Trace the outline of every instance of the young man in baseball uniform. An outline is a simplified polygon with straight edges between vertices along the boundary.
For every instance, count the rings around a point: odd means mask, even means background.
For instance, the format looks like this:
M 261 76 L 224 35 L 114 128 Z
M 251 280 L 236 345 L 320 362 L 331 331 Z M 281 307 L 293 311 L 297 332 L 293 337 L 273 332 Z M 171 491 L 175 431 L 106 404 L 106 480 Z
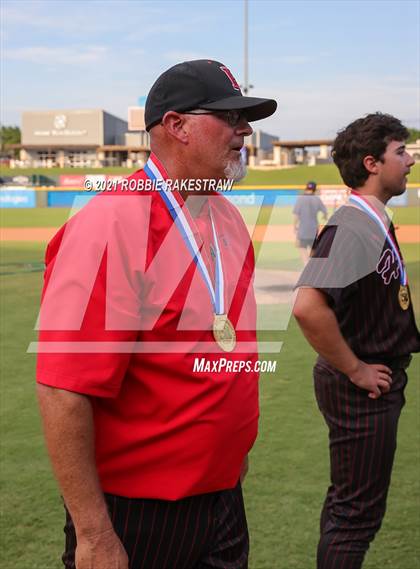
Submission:
M 218 61 L 200 60 L 177 64 L 158 77 L 149 94 L 145 110 L 146 129 L 150 132 L 152 152 L 145 167 L 117 186 L 116 191 L 96 196 L 62 228 L 49 244 L 40 323 L 40 350 L 37 369 L 39 399 L 49 453 L 66 507 L 66 549 L 62 559 L 67 569 L 138 569 L 247 568 L 248 534 L 239 478 L 256 436 L 258 415 L 257 372 L 244 372 L 243 361 L 256 362 L 256 307 L 252 286 L 254 258 L 248 231 L 237 210 L 207 182 L 239 179 L 246 173 L 240 156 L 245 137 L 253 132 L 248 122 L 270 116 L 277 109 L 275 100 L 245 97 L 228 68 Z M 206 365 L 194 372 L 195 359 L 206 358 Z
M 408 132 L 398 119 L 386 114 L 376 113 L 357 120 L 338 134 L 333 147 L 333 158 L 351 192 L 348 203 L 337 211 L 316 240 L 312 255 L 298 282 L 299 289 L 294 307 L 294 314 L 306 338 L 319 355 L 314 370 L 315 390 L 318 404 L 329 428 L 331 479 L 321 516 L 321 533 L 317 557 L 318 569 L 360 569 L 370 543 L 379 529 L 384 515 L 396 444 L 398 418 L 404 403 L 404 390 L 407 380 L 406 369 L 410 363 L 411 353 L 420 350 L 420 337 L 416 326 L 405 265 L 386 205 L 389 199 L 404 193 L 408 174 L 414 161 L 404 148 Z

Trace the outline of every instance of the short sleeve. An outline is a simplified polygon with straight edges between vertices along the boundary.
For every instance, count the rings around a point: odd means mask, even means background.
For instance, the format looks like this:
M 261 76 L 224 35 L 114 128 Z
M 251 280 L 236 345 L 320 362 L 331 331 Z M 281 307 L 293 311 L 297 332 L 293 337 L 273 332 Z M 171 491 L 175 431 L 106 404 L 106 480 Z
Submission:
M 367 216 L 356 208 L 351 206 L 342 206 L 331 219 L 321 232 L 314 245 L 313 253 L 298 282 L 298 287 L 305 286 L 316 288 L 324 291 L 329 297 L 333 305 L 358 291 L 360 280 L 377 270 L 377 266 L 382 254 L 385 243 L 385 236 L 380 227 Z
M 137 235 L 137 245 L 131 252 L 127 245 L 130 241 L 130 231 L 121 231 L 121 221 L 115 213 L 116 200 L 113 204 L 89 208 L 76 214 L 51 242 L 47 250 L 45 278 L 39 321 L 39 336 L 36 378 L 38 382 L 54 387 L 98 397 L 115 397 L 118 393 L 127 370 L 138 333 L 140 313 L 140 252 L 142 248 Z
M 330 225 L 323 230 L 315 242 L 311 256 L 299 279 L 297 287 L 309 287 L 321 290 L 329 297 L 330 304 L 334 305 L 356 292 L 358 287 L 358 281 L 362 274 L 360 263 L 364 256 L 363 247 L 356 235 L 342 227 L 340 232 L 337 226 Z

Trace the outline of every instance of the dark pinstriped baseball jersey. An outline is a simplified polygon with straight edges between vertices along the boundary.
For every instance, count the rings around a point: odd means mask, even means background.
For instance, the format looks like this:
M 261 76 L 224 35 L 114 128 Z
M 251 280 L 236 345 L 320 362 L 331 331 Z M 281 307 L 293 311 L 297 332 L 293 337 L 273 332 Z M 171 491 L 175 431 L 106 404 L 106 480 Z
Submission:
M 412 302 L 407 310 L 402 309 L 398 300 L 400 285 L 398 263 L 390 246 L 376 224 L 366 214 L 351 206 L 342 206 L 330 220 L 315 242 L 312 257 L 300 277 L 298 286 L 308 286 L 322 290 L 328 297 L 329 304 L 335 314 L 341 331 L 348 344 L 358 357 L 366 361 L 382 361 L 420 351 L 420 336 L 415 323 Z M 390 231 L 398 248 L 394 228 L 391 222 Z

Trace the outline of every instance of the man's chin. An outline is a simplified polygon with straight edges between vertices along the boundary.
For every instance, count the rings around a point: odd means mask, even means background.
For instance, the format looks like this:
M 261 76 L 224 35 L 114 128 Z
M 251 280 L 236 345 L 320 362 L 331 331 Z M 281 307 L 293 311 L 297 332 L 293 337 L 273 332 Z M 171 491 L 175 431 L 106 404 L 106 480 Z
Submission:
M 242 160 L 234 160 L 236 161 L 231 160 L 227 164 L 225 168 L 224 173 L 227 179 L 232 181 L 237 182 L 241 180 L 245 177 L 247 172 L 246 170 L 246 166 Z
M 393 194 L 396 196 L 402 195 L 406 190 L 406 188 L 407 182 L 402 183 L 404 184 Z

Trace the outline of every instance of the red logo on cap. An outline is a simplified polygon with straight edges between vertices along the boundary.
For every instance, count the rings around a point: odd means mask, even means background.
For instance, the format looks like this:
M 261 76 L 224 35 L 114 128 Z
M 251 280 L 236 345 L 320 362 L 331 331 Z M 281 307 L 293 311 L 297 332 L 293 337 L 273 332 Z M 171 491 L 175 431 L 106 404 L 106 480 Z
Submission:
M 226 75 L 229 79 L 234 89 L 240 91 L 240 87 L 230 70 L 226 67 L 225 66 L 221 66 L 220 68 Z

